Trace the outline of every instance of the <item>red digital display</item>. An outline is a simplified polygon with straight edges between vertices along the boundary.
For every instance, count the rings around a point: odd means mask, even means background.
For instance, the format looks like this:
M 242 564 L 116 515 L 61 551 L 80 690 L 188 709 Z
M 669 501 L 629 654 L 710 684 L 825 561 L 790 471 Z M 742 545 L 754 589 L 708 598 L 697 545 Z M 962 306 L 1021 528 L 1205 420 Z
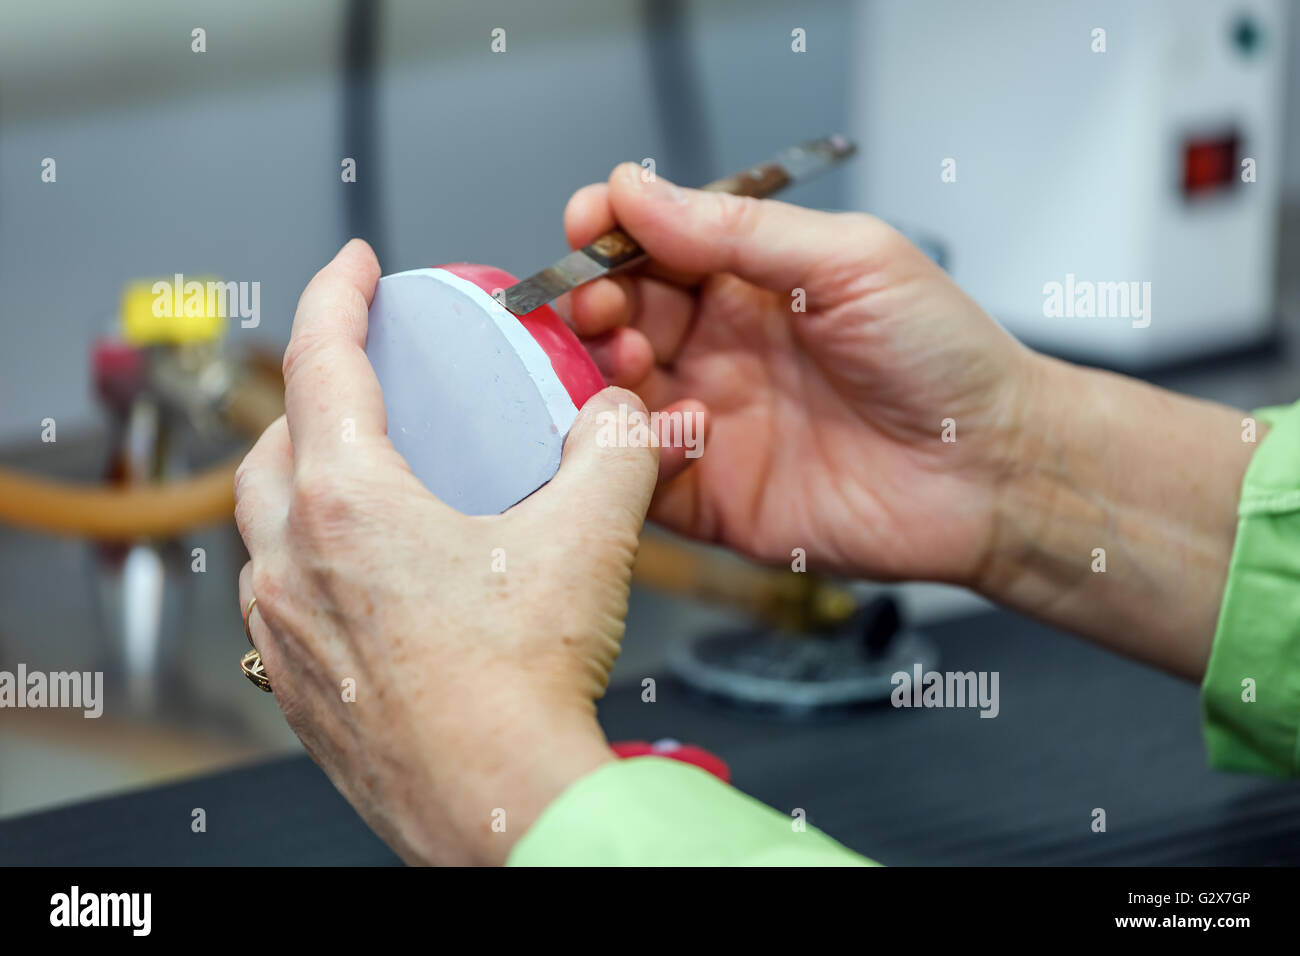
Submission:
M 1183 191 L 1189 197 L 1207 194 L 1230 187 L 1236 180 L 1238 159 L 1238 137 L 1234 134 L 1225 137 L 1188 139 L 1184 146 Z

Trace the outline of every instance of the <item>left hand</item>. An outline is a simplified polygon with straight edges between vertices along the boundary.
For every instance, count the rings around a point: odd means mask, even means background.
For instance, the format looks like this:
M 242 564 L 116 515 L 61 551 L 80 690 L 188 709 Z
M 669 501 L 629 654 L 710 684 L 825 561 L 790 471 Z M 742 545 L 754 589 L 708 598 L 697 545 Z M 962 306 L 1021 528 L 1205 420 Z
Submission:
M 374 830 L 409 863 L 499 863 L 544 807 L 580 776 L 613 759 L 595 718 L 594 700 L 602 695 L 623 632 L 632 563 L 657 472 L 655 449 L 598 447 L 596 415 L 623 401 L 643 411 L 639 398 L 610 388 L 588 400 L 566 440 L 561 470 L 549 484 L 500 516 L 466 517 L 438 500 L 416 479 L 387 437 L 383 396 L 364 352 L 368 310 L 381 269 L 368 245 L 354 239 L 302 293 L 285 359 L 286 415 L 267 429 L 236 474 L 236 519 L 251 558 L 239 577 L 241 609 L 256 595 L 251 627 L 279 706 L 312 757 Z
M 891 227 L 869 215 L 819 212 L 768 200 L 680 188 L 628 162 L 613 170 L 608 183 L 588 186 L 573 195 L 564 215 L 569 243 L 577 249 L 618 224 L 651 256 L 644 268 L 596 280 L 570 293 L 570 318 L 609 382 L 635 390 L 655 411 L 687 410 L 708 428 L 708 451 L 688 467 L 665 468 L 650 516 L 670 529 L 761 561 L 789 565 L 796 549 L 805 550 L 810 566 L 853 578 L 937 580 L 976 588 L 998 540 L 998 507 L 1010 475 L 1021 469 L 1021 438 L 1036 413 L 1042 361 L 1005 332 L 932 261 Z

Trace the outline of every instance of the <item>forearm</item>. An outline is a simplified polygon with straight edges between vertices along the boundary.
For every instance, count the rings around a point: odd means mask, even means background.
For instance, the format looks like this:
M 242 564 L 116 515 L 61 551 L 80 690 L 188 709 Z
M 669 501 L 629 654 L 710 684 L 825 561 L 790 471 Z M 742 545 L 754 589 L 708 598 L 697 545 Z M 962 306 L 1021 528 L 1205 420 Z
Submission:
M 1130 379 L 1035 356 L 1029 364 L 1035 403 L 1013 445 L 1004 481 L 998 491 L 995 539 L 975 587 L 991 599 L 1187 678 L 1200 679 L 1208 659 L 1232 550 L 1242 477 L 1257 444 L 1243 440 L 1241 411 L 1171 393 Z

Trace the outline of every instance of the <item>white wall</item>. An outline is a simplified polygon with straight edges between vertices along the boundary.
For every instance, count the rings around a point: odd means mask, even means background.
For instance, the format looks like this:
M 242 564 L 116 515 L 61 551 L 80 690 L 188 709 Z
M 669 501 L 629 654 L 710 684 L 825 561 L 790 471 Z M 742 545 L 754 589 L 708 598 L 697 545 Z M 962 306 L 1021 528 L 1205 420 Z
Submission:
M 108 328 L 125 281 L 182 272 L 261 282 L 262 328 L 245 334 L 278 345 L 284 341 L 300 288 L 346 238 L 341 204 L 339 107 L 342 6 L 338 0 L 199 0 L 181 5 L 168 0 L 46 0 L 0 5 L 0 417 L 0 443 L 33 441 L 46 415 L 70 433 L 99 421 L 86 374 L 91 338 Z M 633 0 L 557 0 L 525 4 L 503 0 L 392 0 L 384 4 L 379 169 L 360 172 L 380 178 L 388 271 L 457 259 L 485 261 L 525 274 L 564 252 L 559 215 L 572 189 L 605 176 L 616 161 L 655 156 L 662 174 L 690 181 L 730 172 L 787 144 L 842 127 L 852 47 L 846 23 L 854 0 L 698 0 L 688 5 L 689 49 L 698 84 L 702 129 L 692 137 L 666 128 L 654 97 L 641 2 Z M 792 193 L 791 200 L 825 208 L 844 204 L 843 177 L 832 177 Z M 1289 103 L 1291 155 L 1300 155 L 1300 95 Z M 1300 29 L 1292 29 L 1291 91 L 1300 90 Z M 49 155 L 58 161 L 58 184 L 40 183 L 40 160 Z M 808 33 L 808 53 L 791 54 L 790 31 L 797 25 Z M 507 29 L 508 54 L 489 52 L 489 30 Z M 206 27 L 208 53 L 190 53 L 190 30 Z M 1300 162 L 1288 166 L 1289 195 L 1300 200 Z
M 48 415 L 68 434 L 98 421 L 86 370 L 92 337 L 110 328 L 122 286 L 130 279 L 184 272 L 261 283 L 262 328 L 231 333 L 282 344 L 301 287 L 345 239 L 340 178 L 340 4 L 304 1 L 176 4 L 163 0 L 107 4 L 85 0 L 0 5 L 0 331 L 0 443 L 32 441 Z M 379 169 L 359 173 L 379 177 L 389 271 L 453 260 L 485 261 L 526 274 L 564 253 L 561 210 L 574 188 L 607 175 L 617 161 L 655 156 L 662 175 L 677 176 L 651 86 L 642 3 L 569 0 L 524 5 L 496 0 L 424 3 L 409 0 L 384 4 Z M 712 171 L 681 170 L 679 178 L 719 175 L 760 159 L 791 141 L 829 132 L 842 118 L 843 0 L 805 4 L 709 0 L 690 7 L 690 45 L 703 83 L 707 138 L 691 155 L 707 157 Z M 817 206 L 839 203 L 840 185 L 827 181 L 791 197 Z M 791 54 L 788 33 L 797 24 L 810 31 L 808 55 Z M 490 53 L 489 32 L 499 26 L 507 29 L 507 54 Z M 49 155 L 58 163 L 56 184 L 40 182 L 40 162 Z M 208 53 L 190 52 L 190 30 L 206 28 Z

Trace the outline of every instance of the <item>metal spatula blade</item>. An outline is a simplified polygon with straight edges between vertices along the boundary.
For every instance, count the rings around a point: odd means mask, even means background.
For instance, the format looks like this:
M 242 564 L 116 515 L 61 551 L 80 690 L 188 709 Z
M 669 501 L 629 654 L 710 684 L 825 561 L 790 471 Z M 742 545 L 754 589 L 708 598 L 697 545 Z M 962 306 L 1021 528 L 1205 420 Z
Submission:
M 495 297 L 514 315 L 523 316 L 563 294 L 591 280 L 637 264 L 645 258 L 645 251 L 624 231 L 616 229 L 580 249 L 570 253 L 551 266 L 497 293 Z M 856 145 L 838 133 L 784 150 L 772 159 L 704 186 L 703 190 L 764 198 L 789 186 L 814 178 L 856 153 Z

